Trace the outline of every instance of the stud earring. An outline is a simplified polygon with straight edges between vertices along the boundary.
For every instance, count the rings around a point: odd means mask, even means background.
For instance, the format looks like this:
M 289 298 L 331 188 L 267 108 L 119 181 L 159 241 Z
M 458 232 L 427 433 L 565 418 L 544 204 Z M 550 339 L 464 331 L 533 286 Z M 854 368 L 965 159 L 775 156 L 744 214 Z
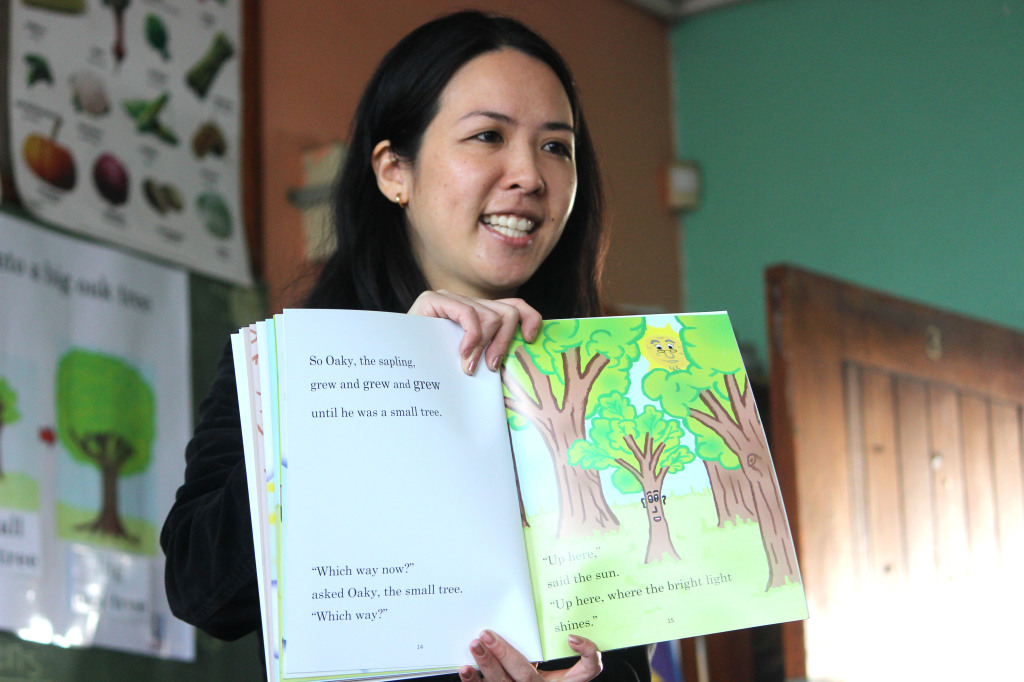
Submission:
M 407 202 L 403 202 L 402 198 L 401 193 L 396 193 L 395 198 L 395 203 L 399 205 L 399 207 L 403 209 L 407 206 Z

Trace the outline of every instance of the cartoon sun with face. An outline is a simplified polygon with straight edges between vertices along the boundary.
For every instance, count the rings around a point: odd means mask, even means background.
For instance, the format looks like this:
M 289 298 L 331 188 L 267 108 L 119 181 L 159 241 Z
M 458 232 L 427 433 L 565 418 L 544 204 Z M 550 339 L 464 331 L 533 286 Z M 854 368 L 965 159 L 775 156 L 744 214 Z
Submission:
M 688 363 L 682 351 L 682 343 L 678 332 L 671 329 L 670 324 L 660 328 L 648 327 L 641 342 L 641 352 L 653 368 L 662 368 L 671 372 L 683 369 Z

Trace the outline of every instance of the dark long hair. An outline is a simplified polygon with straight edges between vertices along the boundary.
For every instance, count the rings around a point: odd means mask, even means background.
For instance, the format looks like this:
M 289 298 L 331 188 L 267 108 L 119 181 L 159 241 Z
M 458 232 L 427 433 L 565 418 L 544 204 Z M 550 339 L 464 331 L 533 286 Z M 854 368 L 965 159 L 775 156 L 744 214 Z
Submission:
M 471 11 L 447 15 L 421 26 L 405 37 L 385 56 L 367 86 L 356 111 L 347 158 L 334 189 L 333 207 L 337 249 L 325 264 L 303 304 L 308 307 L 360 309 L 405 312 L 429 285 L 413 254 L 403 210 L 380 192 L 370 159 L 377 143 L 388 139 L 399 158 L 415 161 L 426 129 L 438 111 L 440 96 L 455 72 L 478 55 L 506 48 L 518 50 L 547 64 L 559 79 L 571 104 L 576 142 L 577 193 L 574 206 L 558 243 L 531 278 L 520 287 L 517 293 L 546 318 L 592 316 L 600 313 L 600 275 L 604 252 L 603 197 L 597 161 L 571 72 L 557 51 L 536 33 L 514 19 Z

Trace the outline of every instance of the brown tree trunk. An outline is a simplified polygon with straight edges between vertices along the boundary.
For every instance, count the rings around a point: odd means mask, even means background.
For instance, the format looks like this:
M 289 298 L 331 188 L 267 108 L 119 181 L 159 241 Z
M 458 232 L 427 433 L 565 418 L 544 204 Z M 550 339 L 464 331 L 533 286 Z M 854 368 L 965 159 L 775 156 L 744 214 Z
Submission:
M 741 392 L 735 374 L 725 376 L 726 386 L 735 416 L 731 416 L 711 390 L 702 391 L 700 397 L 709 410 L 709 415 L 691 408 L 689 415 L 716 433 L 739 459 L 742 471 L 749 483 L 769 570 L 766 590 L 790 582 L 800 582 L 792 540 L 789 533 L 777 480 L 749 386 L 749 381 Z
M 559 523 L 556 537 L 561 538 L 590 535 L 600 532 L 617 531 L 620 523 L 603 496 L 599 472 L 571 466 L 566 462 L 558 462 L 554 464 L 559 494 Z M 563 450 L 562 459 L 566 456 Z
M 103 498 L 100 513 L 96 522 L 96 530 L 113 535 L 122 536 L 126 534 L 119 517 L 118 469 L 113 466 L 105 466 L 102 471 L 102 480 Z
M 649 524 L 649 540 L 644 563 L 651 563 L 662 560 L 667 553 L 669 559 L 676 560 L 680 558 L 673 545 L 664 509 L 661 491 L 668 471 L 668 467 L 657 468 L 665 446 L 664 442 L 655 448 L 650 434 L 645 434 L 644 445 L 641 450 L 631 435 L 624 436 L 624 441 L 636 458 L 638 466 L 634 467 L 631 463 L 623 459 L 616 459 L 616 463 L 635 477 L 643 487 L 644 503 Z
M 665 559 L 676 560 L 680 559 L 671 539 L 668 523 L 664 515 L 664 510 L 660 497 L 660 489 L 656 490 L 645 490 L 649 528 L 649 540 L 645 557 L 645 563 L 648 564 Z
M 598 472 L 568 465 L 568 448 L 576 439 L 586 439 L 586 409 L 590 391 L 597 377 L 609 361 L 604 355 L 594 354 L 586 368 L 581 370 L 579 347 L 574 347 L 562 353 L 565 387 L 561 407 L 555 397 L 549 378 L 538 372 L 524 349 L 517 349 L 515 355 L 529 378 L 536 399 L 532 398 L 510 375 L 504 375 L 505 384 L 511 394 L 505 398 L 506 407 L 527 419 L 537 428 L 548 450 L 554 471 L 559 497 L 559 517 L 557 538 L 565 538 L 619 530 L 619 521 L 605 499 Z
M 98 515 L 93 521 L 76 526 L 77 529 L 100 533 L 114 537 L 124 538 L 133 543 L 137 543 L 140 539 L 128 533 L 123 524 L 119 514 L 118 475 L 119 467 L 107 465 L 101 471 L 103 497 L 100 511 Z
M 718 519 L 718 527 L 723 529 L 729 521 L 737 524 L 743 521 L 756 520 L 756 515 L 753 499 L 753 494 L 748 480 L 741 469 L 726 469 L 717 461 L 705 461 L 704 464 L 710 481 Z
M 525 508 L 522 495 L 521 486 L 518 474 L 517 464 L 513 452 L 513 468 L 517 491 L 517 495 L 521 517 L 521 523 L 524 528 L 531 527 L 527 519 Z
M 119 490 L 118 483 L 120 469 L 132 454 L 131 446 L 117 434 L 102 433 L 87 435 L 79 440 L 80 449 L 95 462 L 101 473 L 102 497 L 101 508 L 97 517 L 92 521 L 75 526 L 79 530 L 86 530 L 125 539 L 134 544 L 139 542 L 139 538 L 128 533 L 121 520 L 119 513 Z

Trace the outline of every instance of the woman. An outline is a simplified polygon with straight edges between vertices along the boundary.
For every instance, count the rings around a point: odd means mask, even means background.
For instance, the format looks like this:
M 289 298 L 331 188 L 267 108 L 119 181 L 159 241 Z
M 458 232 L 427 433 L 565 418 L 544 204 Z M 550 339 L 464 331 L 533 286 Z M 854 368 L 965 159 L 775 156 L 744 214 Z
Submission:
M 464 11 L 430 22 L 411 33 L 389 52 L 368 85 L 356 113 L 350 150 L 335 193 L 337 251 L 326 264 L 304 303 L 307 307 L 379 310 L 442 317 L 458 323 L 465 331 L 459 349 L 464 371 L 473 374 L 481 364 L 496 372 L 518 326 L 531 341 L 543 317 L 581 317 L 600 313 L 598 288 L 602 251 L 601 191 L 596 161 L 571 74 L 556 50 L 516 20 Z M 237 402 L 230 360 L 225 356 L 187 453 L 186 478 L 160 536 L 167 558 L 166 582 L 169 600 L 176 615 L 218 637 L 235 638 L 258 628 L 260 622 Z M 570 669 L 541 673 L 499 636 L 487 630 L 469 646 L 480 672 L 464 666 L 459 679 L 588 681 L 602 672 L 602 658 L 591 641 L 572 635 L 569 645 L 582 656 Z M 605 653 L 603 680 L 650 680 L 645 648 Z

